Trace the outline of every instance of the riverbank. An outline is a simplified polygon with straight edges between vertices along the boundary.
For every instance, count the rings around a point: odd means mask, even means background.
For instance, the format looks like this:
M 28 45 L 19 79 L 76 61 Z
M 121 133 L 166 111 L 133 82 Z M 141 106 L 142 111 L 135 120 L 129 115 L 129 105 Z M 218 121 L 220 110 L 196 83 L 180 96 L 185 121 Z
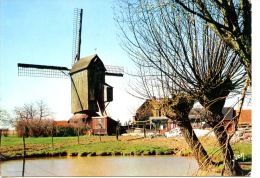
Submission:
M 180 139 L 154 138 L 154 139 L 135 137 L 137 136 L 120 137 L 118 141 L 115 136 L 80 136 L 78 143 L 78 137 L 54 137 L 52 146 L 52 137 L 30 138 L 25 138 L 26 146 L 26 157 L 58 156 L 97 156 L 120 155 L 152 155 L 189 154 L 188 147 L 184 139 Z M 2 146 L 1 150 L 2 156 L 2 160 L 18 159 L 23 158 L 23 144 L 22 139 L 15 136 L 10 136 L 2 138 Z
M 80 136 L 78 141 L 78 137 L 54 137 L 52 142 L 52 137 L 27 138 L 25 139 L 26 145 L 26 157 L 46 157 L 69 156 L 73 157 L 78 156 L 82 157 L 85 156 L 135 156 L 158 155 L 169 155 L 188 156 L 192 156 L 191 150 L 185 140 L 181 137 L 165 138 L 166 137 L 146 138 L 138 136 L 119 136 L 118 141 L 115 136 Z M 23 158 L 23 143 L 22 138 L 17 137 L 14 135 L 10 135 L 7 137 L 2 137 L 1 152 L 1 161 L 15 159 L 19 159 Z M 240 143 L 231 143 L 236 157 L 241 162 L 251 162 L 252 157 L 251 148 L 252 147 L 251 143 L 242 142 Z M 217 162 L 220 161 L 220 152 L 215 140 L 212 138 L 201 137 L 200 140 L 209 154 L 212 155 L 213 160 Z

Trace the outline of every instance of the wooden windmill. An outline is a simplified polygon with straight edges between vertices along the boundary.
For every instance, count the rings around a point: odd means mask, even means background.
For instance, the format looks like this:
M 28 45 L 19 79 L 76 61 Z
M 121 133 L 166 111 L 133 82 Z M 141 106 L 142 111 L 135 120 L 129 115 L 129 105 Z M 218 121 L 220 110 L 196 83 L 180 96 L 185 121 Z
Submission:
M 105 113 L 105 109 L 109 102 L 113 101 L 113 87 L 109 85 L 105 82 L 105 76 L 115 76 L 122 77 L 124 71 L 123 67 L 115 66 L 108 66 L 103 64 L 103 63 L 97 54 L 82 58 L 80 58 L 81 39 L 82 25 L 83 9 L 75 9 L 74 12 L 73 39 L 72 62 L 72 68 L 70 69 L 66 67 L 45 65 L 41 65 L 18 63 L 18 75 L 23 76 L 49 77 L 54 78 L 67 78 L 71 80 L 71 111 L 74 115 L 78 113 L 85 114 L 92 117 L 96 115 L 96 112 L 100 110 L 101 114 Z

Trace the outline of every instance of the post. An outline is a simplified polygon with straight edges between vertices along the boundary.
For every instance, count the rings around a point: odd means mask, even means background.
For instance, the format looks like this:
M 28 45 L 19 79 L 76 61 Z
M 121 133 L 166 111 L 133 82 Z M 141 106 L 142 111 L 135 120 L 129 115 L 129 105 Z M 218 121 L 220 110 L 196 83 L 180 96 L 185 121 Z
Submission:
M 144 132 L 144 138 L 146 138 L 146 124 L 144 122 L 143 126 Z
M 117 124 L 116 129 L 116 139 L 118 140 L 119 131 L 118 126 Z
M 52 150 L 54 147 L 54 139 L 53 141 L 54 133 L 54 121 L 53 119 L 52 128 Z
M 26 150 L 25 138 L 26 131 L 26 129 L 27 131 L 26 126 L 24 126 L 23 140 L 23 147 L 24 151 L 23 158 L 23 164 L 22 177 L 24 177 L 25 168 L 25 164 Z
M 101 142 L 101 128 L 99 128 L 99 138 Z
M 23 159 L 23 164 L 22 177 L 24 177 L 25 167 L 25 156 Z
M 77 130 L 78 138 L 78 144 L 80 144 L 79 135 L 79 125 Z
M 100 122 L 99 124 L 100 128 L 99 129 L 99 136 L 101 142 L 101 132 L 102 126 Z

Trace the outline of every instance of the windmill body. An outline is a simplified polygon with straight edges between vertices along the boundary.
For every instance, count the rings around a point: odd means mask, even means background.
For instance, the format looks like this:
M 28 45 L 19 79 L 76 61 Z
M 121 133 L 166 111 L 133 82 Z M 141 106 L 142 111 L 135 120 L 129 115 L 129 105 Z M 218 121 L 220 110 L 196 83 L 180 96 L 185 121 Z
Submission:
M 94 112 L 95 114 L 99 109 L 97 105 L 98 104 L 102 113 L 104 112 L 105 108 L 105 103 L 113 101 L 113 88 L 105 83 L 105 79 L 106 69 L 103 63 L 99 57 L 95 54 L 81 59 L 75 63 L 70 71 L 71 81 L 71 109 L 72 113 L 85 113 L 92 116 Z

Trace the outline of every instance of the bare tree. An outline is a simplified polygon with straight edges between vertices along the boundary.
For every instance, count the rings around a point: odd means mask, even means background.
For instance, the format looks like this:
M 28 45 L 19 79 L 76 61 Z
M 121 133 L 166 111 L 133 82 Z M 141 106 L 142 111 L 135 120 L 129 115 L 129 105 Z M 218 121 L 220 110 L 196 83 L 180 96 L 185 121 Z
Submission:
M 172 0 L 171 5 L 179 4 L 185 11 L 185 12 L 193 14 L 205 24 L 209 26 L 214 32 L 240 56 L 240 60 L 244 66 L 251 81 L 251 56 L 252 48 L 251 43 L 252 39 L 251 35 L 252 31 L 251 23 L 251 0 L 206 0 L 208 1 L 200 0 Z
M 116 17 L 121 33 L 122 48 L 126 51 L 136 64 L 148 70 L 154 69 L 159 74 L 168 80 L 160 80 L 165 87 L 170 89 L 171 93 L 181 92 L 200 102 L 207 111 L 207 121 L 212 127 L 218 139 L 224 158 L 226 172 L 231 175 L 241 175 L 241 169 L 237 162 L 233 158 L 232 149 L 228 141 L 228 137 L 223 122 L 224 118 L 222 111 L 225 101 L 231 92 L 235 94 L 240 91 L 246 76 L 239 58 L 236 52 L 231 49 L 229 44 L 227 44 L 221 39 L 209 27 L 197 22 L 195 15 L 186 13 L 181 9 L 171 5 L 166 1 L 154 0 L 144 0 L 140 1 L 120 1 L 120 6 L 122 10 L 119 16 Z M 235 169 L 231 162 L 235 161 Z M 151 73 L 143 72 L 145 76 Z M 147 88 L 147 83 L 144 87 Z
M 51 112 L 50 108 L 48 108 L 47 104 L 43 101 L 45 100 L 40 100 L 36 101 L 37 114 L 39 119 L 39 123 L 42 119 L 45 119 L 51 117 L 52 117 L 53 113 Z
M 12 125 L 12 121 L 10 117 L 10 114 L 4 109 L 0 108 L 0 125 L 2 125 L 8 127 Z
M 5 110 L 1 108 L 0 109 L 0 148 L 1 150 L 2 140 L 2 132 L 6 137 L 8 132 L 8 127 L 9 127 L 11 122 L 10 121 L 10 117 L 9 113 Z M 2 153 L 0 151 L 0 162 L 2 158 Z M 6 133 L 3 132 L 5 131 Z
M 26 103 L 22 106 L 18 107 L 15 107 L 14 111 L 15 115 L 15 121 L 16 129 L 18 133 L 18 135 L 23 136 L 23 135 L 28 136 L 46 136 L 51 134 L 52 127 L 53 123 L 52 117 L 52 113 L 45 103 L 41 100 L 35 102 L 37 106 L 33 103 Z

